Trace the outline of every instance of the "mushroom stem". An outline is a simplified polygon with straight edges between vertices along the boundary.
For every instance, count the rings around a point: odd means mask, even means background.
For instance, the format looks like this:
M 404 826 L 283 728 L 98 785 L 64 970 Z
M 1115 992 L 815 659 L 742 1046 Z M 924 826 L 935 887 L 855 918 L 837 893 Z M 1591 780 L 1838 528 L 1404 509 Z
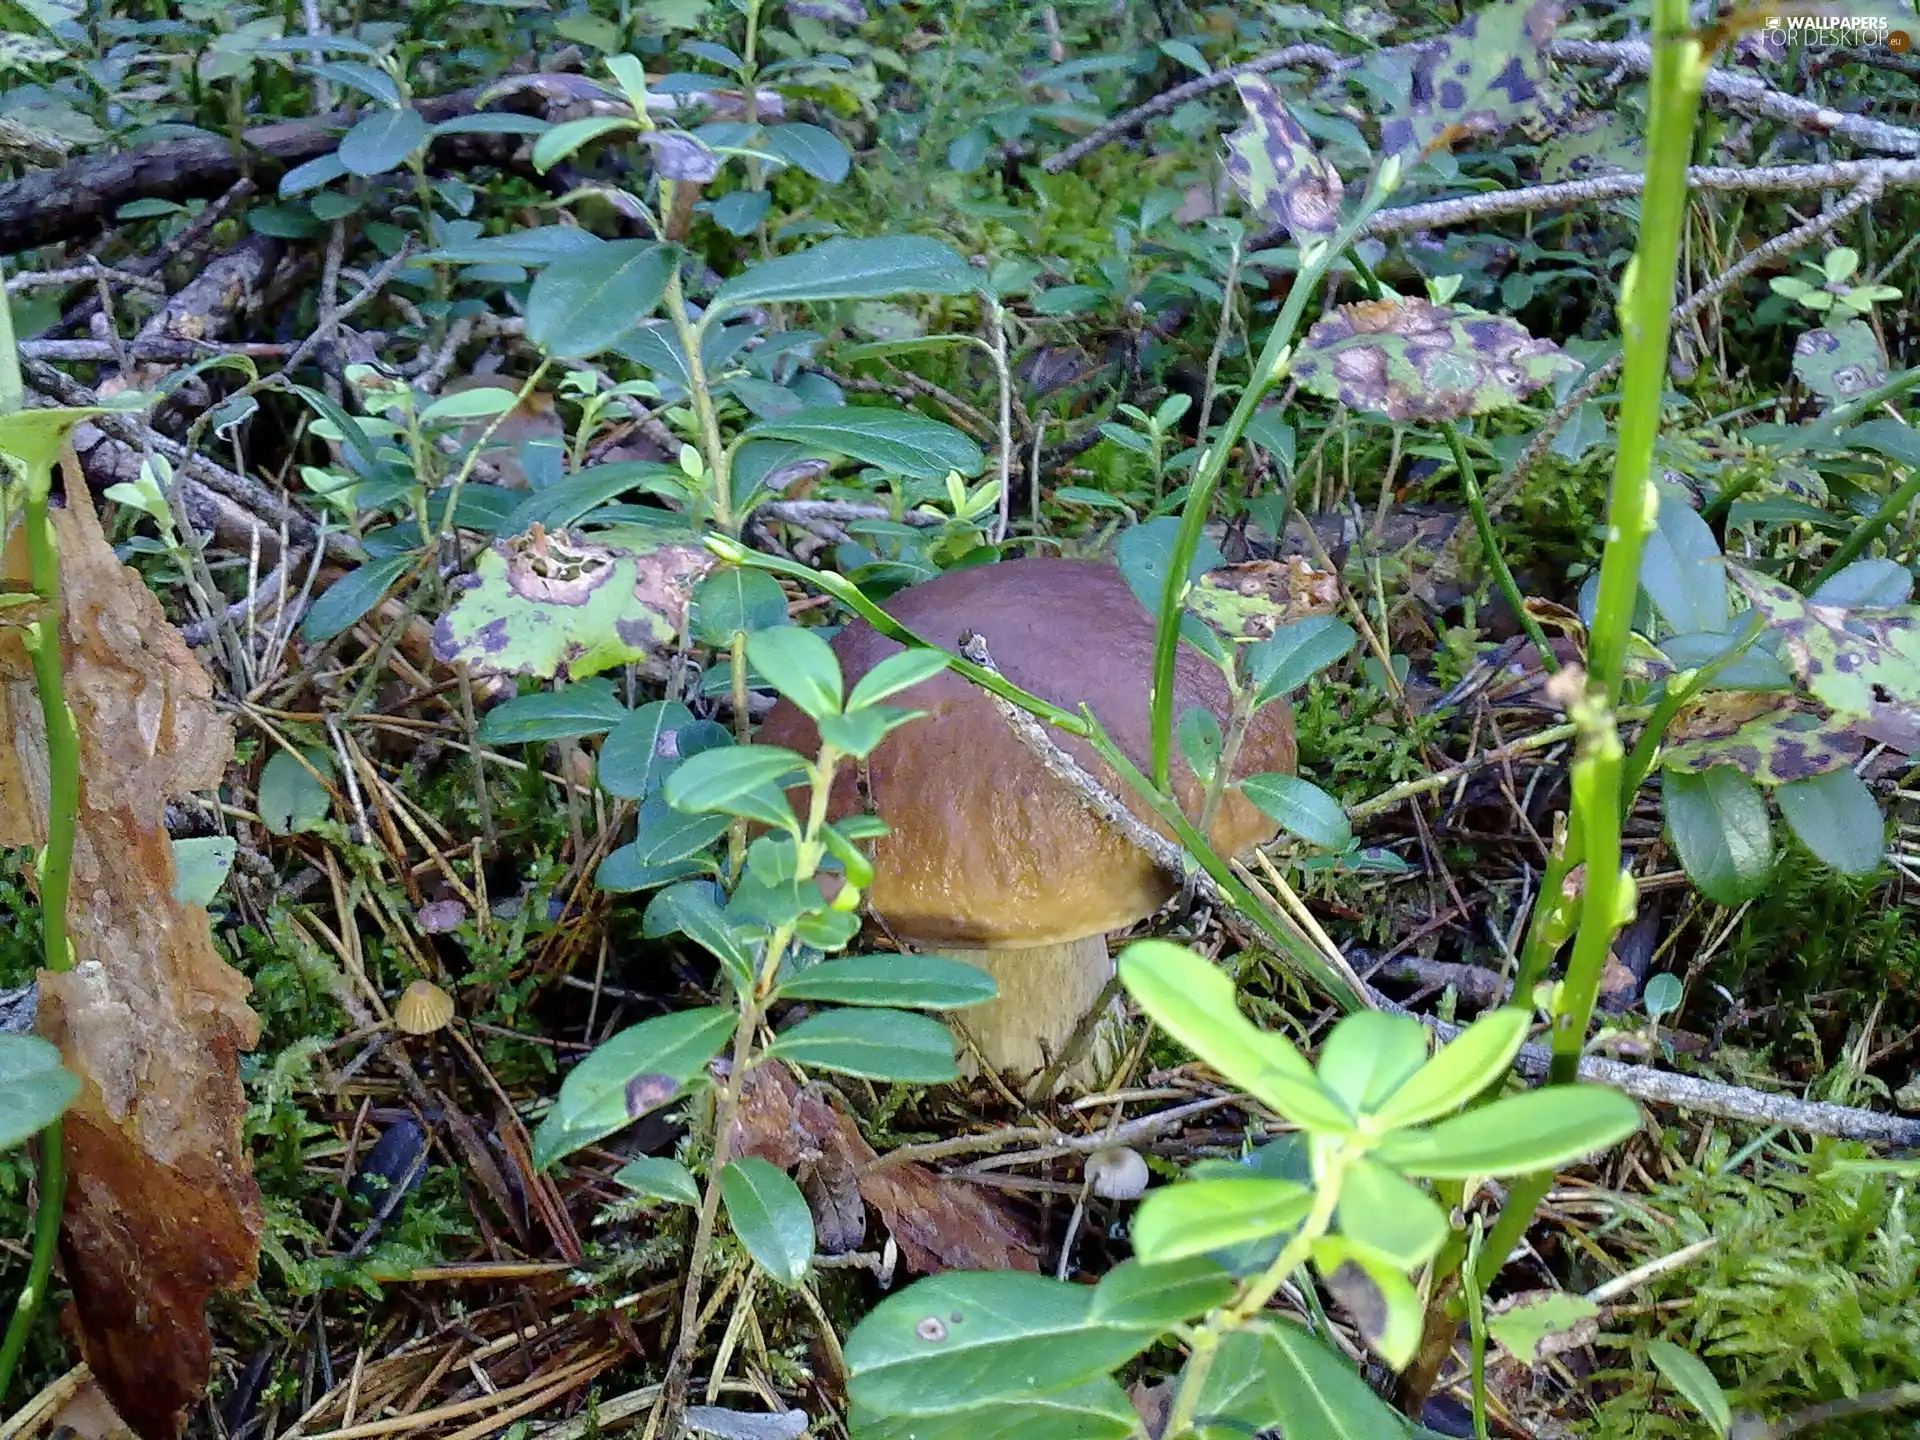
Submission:
M 973 949 L 949 952 L 949 957 L 979 968 L 993 978 L 1000 992 L 994 1000 L 959 1011 L 953 1018 L 964 1028 L 988 1063 L 1014 1083 L 1040 1073 L 1063 1049 L 1100 998 L 1115 970 L 1103 935 L 1096 935 L 1067 943 L 1026 948 Z M 1096 1087 L 1107 1077 L 1117 1057 L 1119 1007 L 1113 1018 L 1099 1026 L 1075 1063 L 1061 1076 L 1063 1083 L 1082 1088 Z M 961 1056 L 962 1071 L 973 1074 L 970 1055 Z

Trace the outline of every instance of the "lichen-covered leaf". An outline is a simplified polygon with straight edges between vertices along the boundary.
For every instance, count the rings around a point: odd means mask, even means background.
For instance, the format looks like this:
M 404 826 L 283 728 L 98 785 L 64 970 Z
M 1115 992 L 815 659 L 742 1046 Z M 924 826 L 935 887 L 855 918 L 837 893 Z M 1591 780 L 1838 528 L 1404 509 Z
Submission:
M 1527 394 L 1582 366 L 1551 341 L 1536 339 L 1512 319 L 1408 296 L 1345 305 L 1310 329 L 1292 371 L 1306 389 L 1356 409 L 1376 412 L 1398 421 L 1453 421 L 1511 406 Z
M 1543 183 L 1581 180 L 1618 172 L 1640 173 L 1645 169 L 1645 141 L 1625 114 L 1611 110 L 1590 113 L 1577 118 L 1541 148 L 1538 164 Z
M 1669 728 L 1661 759 L 1663 767 L 1691 774 L 1703 773 L 1718 765 L 1730 765 L 1761 785 L 1778 787 L 1849 766 L 1859 755 L 1863 743 L 1850 724 L 1805 698 L 1760 692 L 1712 691 L 1683 708 Z
M 1731 575 L 1779 637 L 1781 656 L 1812 695 L 1841 716 L 1866 722 L 1862 732 L 1911 733 L 1920 722 L 1920 606 L 1844 608 L 1814 603 L 1776 580 L 1730 564 Z
M 1374 58 L 1374 71 L 1402 79 L 1402 85 L 1375 86 L 1376 103 L 1380 102 L 1381 150 L 1383 154 L 1410 154 L 1463 135 L 1494 136 L 1513 123 L 1537 119 L 1558 119 L 1571 104 L 1548 80 L 1548 51 L 1564 7 L 1556 0 L 1497 0 L 1467 16 L 1461 23 L 1440 37 L 1396 47 Z
M 1340 174 L 1321 157 L 1302 128 L 1293 120 L 1276 88 L 1261 76 L 1242 74 L 1235 81 L 1248 115 L 1247 123 L 1228 137 L 1227 172 L 1249 206 L 1284 224 L 1297 247 L 1333 233 L 1338 227 L 1343 189 Z
M 1878 337 L 1864 320 L 1853 318 L 1806 331 L 1795 341 L 1793 371 L 1797 378 L 1824 401 L 1828 409 L 1876 387 L 1887 379 L 1886 357 Z
M 433 653 L 444 662 L 465 661 L 483 671 L 577 679 L 641 659 L 671 642 L 685 622 L 692 587 L 714 563 L 706 551 L 684 545 L 602 544 L 568 533 L 548 535 L 538 524 L 525 535 L 499 540 L 480 555 L 462 593 L 434 626 Z
M 1280 626 L 1314 615 L 1330 615 L 1338 606 L 1340 597 L 1338 576 L 1315 569 L 1298 555 L 1271 560 L 1254 560 L 1209 570 L 1197 580 L 1188 597 L 1188 607 L 1228 636 L 1255 641 L 1270 638 Z

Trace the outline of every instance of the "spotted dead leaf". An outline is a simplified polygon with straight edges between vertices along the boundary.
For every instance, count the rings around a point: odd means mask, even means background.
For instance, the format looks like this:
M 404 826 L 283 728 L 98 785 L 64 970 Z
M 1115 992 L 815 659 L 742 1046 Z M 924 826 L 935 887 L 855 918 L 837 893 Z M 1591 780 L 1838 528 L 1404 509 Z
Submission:
M 1289 556 L 1273 560 L 1256 560 L 1215 568 L 1199 578 L 1189 596 L 1189 607 L 1227 635 L 1257 640 L 1271 636 L 1277 626 L 1309 615 L 1333 613 L 1340 601 L 1338 577 L 1316 569 L 1300 556 Z
M 1880 385 L 1887 379 L 1886 357 L 1881 342 L 1871 326 L 1857 317 L 1803 332 L 1795 342 L 1793 368 L 1795 376 L 1831 408 Z
M 119 562 L 103 534 L 77 465 L 66 465 L 66 505 L 53 513 L 62 562 L 65 688 L 78 733 L 81 775 L 69 918 L 75 969 L 41 976 L 38 1026 L 84 1083 L 64 1122 L 68 1178 L 60 1250 L 81 1351 L 103 1390 L 142 1440 L 172 1440 L 207 1384 L 212 1348 L 204 1307 L 214 1292 L 246 1288 L 254 1280 L 262 1215 L 242 1128 L 246 1112 L 238 1059 L 257 1041 L 258 1021 L 246 1003 L 250 984 L 215 951 L 205 912 L 173 899 L 175 874 L 164 814 L 167 800 L 219 785 L 232 753 L 232 731 L 212 703 L 212 684 L 137 573 Z M 39 845 L 46 840 L 47 742 L 29 662 L 15 627 L 0 630 L 0 845 Z M 6 538 L 0 572 L 11 589 L 24 587 L 27 571 L 22 533 L 17 526 Z
M 1330 235 L 1338 228 L 1343 187 L 1339 173 L 1322 159 L 1306 134 L 1288 112 L 1280 93 L 1263 77 L 1240 74 L 1235 81 L 1248 115 L 1247 123 L 1228 137 L 1226 171 L 1249 206 L 1285 226 L 1297 247 Z
M 1575 119 L 1540 150 L 1539 165 L 1542 182 L 1549 183 L 1593 178 L 1601 175 L 1624 172 L 1640 173 L 1644 169 L 1646 156 L 1644 141 L 1627 116 L 1615 111 L 1592 112 Z
M 1781 656 L 1813 697 L 1848 721 L 1860 721 L 1862 734 L 1911 732 L 1920 717 L 1920 606 L 1844 608 L 1813 603 L 1788 586 L 1731 563 L 1728 572 L 1780 638 Z
M 1497 135 L 1509 125 L 1552 122 L 1566 115 L 1572 104 L 1549 80 L 1549 47 L 1564 9 L 1558 0 L 1498 0 L 1473 12 L 1445 35 L 1388 49 L 1367 62 L 1375 83 L 1368 89 L 1375 102 L 1387 96 L 1386 108 L 1379 110 L 1382 154 L 1410 154 L 1466 137 Z M 1338 94 L 1346 82 L 1338 76 L 1323 85 L 1322 94 Z
M 1456 420 L 1512 406 L 1527 394 L 1582 366 L 1551 341 L 1535 338 L 1512 319 L 1410 297 L 1347 304 L 1311 328 L 1294 363 L 1293 374 L 1306 389 L 1355 409 L 1380 413 L 1396 421 Z
M 1762 785 L 1777 785 L 1810 778 L 1849 765 L 1859 757 L 1863 743 L 1848 723 L 1832 716 L 1825 708 L 1803 698 L 1770 693 L 1713 691 L 1684 707 L 1669 730 L 1661 761 L 1663 767 L 1696 774 L 1727 763 Z
M 542 678 L 580 679 L 645 657 L 669 644 L 684 625 L 692 587 L 714 564 L 708 552 L 690 545 L 603 542 L 568 533 L 549 533 L 536 523 L 526 534 L 497 541 L 480 555 L 458 598 L 434 626 L 433 651 L 442 662 L 466 661 L 482 672 L 523 674 Z
M 878 1158 L 852 1119 L 833 1106 L 820 1091 L 803 1090 L 779 1064 L 761 1064 L 748 1075 L 735 1132 L 734 1154 L 753 1155 L 798 1173 L 822 1236 L 831 1231 L 842 1244 L 854 1229 L 845 1184 L 851 1178 L 861 1201 L 878 1211 L 909 1269 L 924 1274 L 950 1269 L 1038 1269 L 1039 1245 L 1023 1225 L 992 1192 L 909 1162 L 871 1168 Z

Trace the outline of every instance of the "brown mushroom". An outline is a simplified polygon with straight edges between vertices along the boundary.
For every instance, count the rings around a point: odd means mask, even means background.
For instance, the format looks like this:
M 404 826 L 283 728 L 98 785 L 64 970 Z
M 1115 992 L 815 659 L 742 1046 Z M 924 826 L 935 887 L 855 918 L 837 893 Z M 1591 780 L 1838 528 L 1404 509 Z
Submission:
M 830 796 L 829 819 L 872 809 L 891 829 L 870 848 L 876 875 L 864 899 L 869 913 L 894 939 L 972 963 L 996 979 L 1000 996 L 957 1017 L 996 1070 L 1028 1077 L 1055 1059 L 1098 1000 L 1114 970 L 1104 937 L 1148 917 L 1173 895 L 1175 882 L 1113 826 L 1099 819 L 1023 745 L 984 691 L 950 670 L 889 700 L 926 713 L 888 737 L 864 763 L 843 763 Z M 1155 623 L 1116 569 L 1101 563 L 1038 557 L 955 570 L 895 594 L 883 608 L 925 640 L 956 653 L 963 633 L 982 635 L 996 666 L 1010 682 L 1068 710 L 1086 703 L 1122 751 L 1144 772 L 1149 758 L 1149 697 Z M 1248 726 L 1233 775 L 1294 771 L 1296 752 L 1290 709 L 1282 702 L 1258 711 Z M 1174 714 L 1203 705 L 1225 726 L 1229 704 L 1225 679 L 1208 659 L 1183 644 L 1177 658 Z M 1210 838 L 1222 854 L 1236 854 L 1275 835 L 1276 826 L 1235 790 L 1219 806 Z M 855 621 L 832 641 L 848 686 L 902 646 Z M 758 741 L 815 754 L 818 734 L 807 715 L 782 699 L 759 730 Z M 1062 748 L 1155 829 L 1168 831 L 1080 739 L 1049 731 Z M 1114 1026 L 1106 1025 L 1071 1074 L 1079 1083 L 1097 1083 L 1113 1063 Z M 1177 753 L 1171 763 L 1175 795 L 1190 818 L 1198 815 L 1205 789 Z

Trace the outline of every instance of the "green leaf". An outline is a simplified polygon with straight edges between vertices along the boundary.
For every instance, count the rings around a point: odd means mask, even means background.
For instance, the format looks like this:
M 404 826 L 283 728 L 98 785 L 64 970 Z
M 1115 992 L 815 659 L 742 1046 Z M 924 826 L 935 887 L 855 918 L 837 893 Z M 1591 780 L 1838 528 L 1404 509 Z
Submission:
M 886 236 L 861 239 L 833 238 L 807 250 L 765 261 L 722 283 L 712 299 L 713 312 L 752 305 L 850 299 L 878 299 L 906 293 L 953 295 L 969 293 L 977 284 L 964 260 L 947 245 L 920 237 Z
M 1396 1131 L 1382 1138 L 1374 1153 L 1380 1161 L 1408 1175 L 1436 1179 L 1465 1179 L 1486 1176 L 1499 1177 L 1553 1169 L 1609 1147 L 1638 1129 L 1642 1119 L 1637 1104 L 1620 1092 L 1591 1084 L 1553 1085 L 1504 1098 L 1419 1131 Z
M 611 242 L 583 255 L 556 261 L 543 269 L 530 288 L 526 303 L 525 337 L 551 356 L 587 359 L 607 349 L 638 325 L 657 305 L 679 255 L 674 247 L 636 240 Z
M 952 470 L 968 477 L 980 475 L 985 463 L 984 453 L 970 437 L 950 425 L 908 410 L 869 406 L 831 406 L 805 409 L 786 416 L 762 421 L 746 431 L 743 438 L 787 440 L 840 454 L 908 479 L 941 480 Z
M 887 657 L 874 666 L 857 681 L 844 707 L 850 712 L 870 706 L 932 678 L 948 669 L 952 657 L 944 650 L 915 647 Z
M 1756 787 L 1732 765 L 1717 765 L 1698 775 L 1668 768 L 1662 770 L 1662 798 L 1666 830 L 1690 879 L 1709 900 L 1730 907 L 1757 896 L 1772 870 L 1772 841 L 1765 803 Z
M 733 1035 L 736 1017 L 730 1009 L 703 1007 L 652 1018 L 621 1031 L 595 1049 L 565 1076 L 554 1104 L 534 1134 L 532 1159 L 538 1169 L 612 1134 L 677 1097 Z
M 697 854 L 723 835 L 731 822 L 728 815 L 713 813 L 691 813 L 670 807 L 659 793 L 655 793 L 642 802 L 636 818 L 636 839 L 626 849 L 631 851 L 631 862 L 645 868 L 666 866 Z
M 1204 783 L 1210 783 L 1221 753 L 1222 735 L 1218 720 L 1205 708 L 1196 706 L 1184 710 L 1179 717 L 1174 734 L 1181 752 L 1197 777 Z
M 665 781 L 662 790 L 668 803 L 677 809 L 688 811 L 727 810 L 728 806 L 749 792 L 795 779 L 808 763 L 797 753 L 777 747 L 756 744 L 705 751 L 684 761 Z
M 602 789 L 619 798 L 643 801 L 656 792 L 680 762 L 674 738 L 678 730 L 695 722 L 691 710 L 678 702 L 653 701 L 623 715 L 601 745 L 595 774 Z
M 375 109 L 356 123 L 343 138 L 337 152 L 339 161 L 349 173 L 364 177 L 376 176 L 393 169 L 405 162 L 415 149 L 425 144 L 431 135 L 424 117 L 410 107 Z
M 1353 628 L 1333 615 L 1312 615 L 1276 626 L 1272 636 L 1249 647 L 1247 658 L 1249 673 L 1257 687 L 1256 706 L 1266 704 L 1302 686 L 1317 673 L 1347 656 L 1359 638 Z
M 1648 1356 L 1682 1398 L 1701 1414 L 1718 1436 L 1727 1437 L 1732 1427 L 1732 1415 L 1729 1403 L 1719 1383 L 1704 1363 L 1691 1353 L 1668 1341 L 1655 1339 L 1647 1343 Z
M 1312 1192 L 1290 1181 L 1264 1178 L 1226 1178 L 1187 1181 L 1151 1191 L 1141 1202 L 1131 1225 L 1131 1239 L 1136 1255 L 1148 1264 L 1161 1265 L 1294 1230 L 1306 1217 L 1312 1205 Z
M 280 749 L 270 756 L 262 770 L 257 791 L 257 811 L 266 829 L 273 835 L 284 836 L 311 830 L 327 817 L 331 806 L 331 797 L 327 789 L 295 755 Z M 307 761 L 324 775 L 332 776 L 333 766 L 325 751 L 312 748 L 304 752 Z
M 58 1118 L 78 1095 L 81 1085 L 79 1076 L 64 1067 L 59 1049 L 39 1036 L 27 1034 L 0 1034 L 0 1151 L 18 1146 Z
M 784 626 L 752 632 L 746 643 L 747 659 L 771 686 L 817 722 L 841 711 L 843 687 L 839 662 L 830 645 L 814 631 L 796 626 Z
M 210 905 L 229 873 L 237 851 L 237 841 L 231 836 L 174 838 L 170 842 L 175 875 L 171 893 L 175 903 L 205 908 Z
M 946 1083 L 958 1078 L 954 1038 L 946 1026 L 929 1016 L 893 1009 L 848 1009 L 821 1012 L 780 1033 L 766 1053 L 795 1064 L 877 1080 L 918 1084 Z
M 1486 1329 L 1499 1345 L 1529 1369 L 1546 1358 L 1542 1352 L 1546 1341 L 1588 1325 L 1594 1327 L 1602 1312 L 1598 1304 L 1582 1295 L 1549 1291 L 1516 1298 L 1515 1303 L 1486 1317 Z
M 536 522 L 551 532 L 573 526 L 601 506 L 636 488 L 678 502 L 685 498 L 687 479 L 679 467 L 652 462 L 635 461 L 592 465 L 521 498 L 499 523 L 496 533 L 507 537 L 525 534 Z
M 890 731 L 926 713 L 887 706 L 871 706 L 848 714 L 832 714 L 820 717 L 818 727 L 820 739 L 845 755 L 863 759 L 876 748 Z
M 1104 1375 L 1080 1384 L 1041 1395 L 987 1401 L 971 1407 L 935 1415 L 903 1417 L 877 1416 L 856 1403 L 849 1410 L 852 1440 L 988 1440 L 988 1436 L 1022 1440 L 1125 1440 L 1138 1433 L 1138 1415 L 1115 1379 Z
M 1384 1129 L 1401 1129 L 1423 1124 L 1454 1110 L 1503 1076 L 1525 1039 L 1531 1019 L 1529 1010 L 1515 1004 L 1486 1012 L 1436 1054 L 1372 1114 L 1376 1123 Z
M 561 122 L 544 131 L 533 148 L 531 159 L 536 170 L 542 173 L 565 160 L 584 146 L 607 134 L 636 130 L 635 122 L 624 117 L 596 116 Z
M 810 1269 L 815 1242 L 813 1217 L 803 1193 L 787 1174 L 763 1158 L 749 1157 L 729 1163 L 721 1172 L 720 1188 L 730 1226 L 751 1257 L 770 1278 L 787 1289 L 798 1285 Z
M 610 682 L 600 676 L 549 690 L 540 690 L 504 701 L 482 717 L 476 731 L 481 742 L 494 745 L 541 743 L 598 735 L 620 726 L 632 713 L 618 699 Z
M 1104 1375 L 1160 1338 L 1160 1327 L 1134 1327 L 1096 1322 L 1092 1315 L 1094 1290 L 1021 1272 L 948 1272 L 919 1281 L 876 1305 L 851 1333 L 843 1350 L 850 1375 L 848 1394 L 854 1403 L 882 1416 L 934 1416 L 1010 1399 L 1054 1393 Z
M 517 404 L 517 391 L 505 385 L 488 385 L 441 396 L 419 413 L 418 420 L 422 426 L 487 419 L 505 413 Z
M 414 564 L 417 558 L 413 552 L 403 552 L 367 562 L 346 573 L 315 600 L 301 624 L 302 637 L 316 643 L 327 641 L 349 628 L 378 605 L 394 582 Z
M 1646 537 L 1639 582 L 1661 616 L 1675 633 L 1720 633 L 1728 627 L 1727 573 L 1718 544 L 1705 520 L 1682 499 L 1669 493 L 1660 498 L 1656 529 Z
M 1342 1018 L 1322 1047 L 1316 1072 L 1325 1091 L 1342 1099 L 1354 1115 L 1367 1114 L 1380 1109 L 1427 1060 L 1426 1029 L 1413 1018 L 1364 1009 Z
M 859 956 L 816 963 L 779 985 L 779 998 L 875 1007 L 893 1007 L 945 1011 L 976 1005 L 994 998 L 998 989 L 990 976 L 968 963 L 940 956 L 902 953 Z
M 845 145 L 831 132 L 819 126 L 802 122 L 793 122 L 770 127 L 763 137 L 762 148 L 784 161 L 829 184 L 836 184 L 845 178 L 849 170 L 851 157 Z
M 643 1197 L 696 1208 L 701 1200 L 700 1190 L 694 1176 L 683 1164 L 671 1158 L 646 1156 L 634 1159 L 613 1175 L 615 1183 Z
M 1374 1393 L 1346 1359 L 1296 1325 L 1284 1321 L 1260 1320 L 1223 1338 L 1201 1391 L 1196 1411 L 1205 1418 L 1198 1430 L 1202 1440 L 1240 1440 L 1269 1431 L 1316 1440 L 1394 1440 L 1409 1434 L 1409 1424 Z
M 75 427 L 107 412 L 107 407 L 24 408 L 0 416 L 0 450 L 18 460 L 29 473 L 30 483 L 33 476 L 48 476 L 59 459 L 62 446 Z
M 725 909 L 725 893 L 711 881 L 686 881 L 657 892 L 649 902 L 642 920 L 642 935 L 652 940 L 678 933 L 698 943 L 718 958 L 738 986 L 752 983 L 756 969 L 739 929 L 728 920 Z
M 1137 1259 L 1127 1260 L 1107 1273 L 1095 1287 L 1090 1317 L 1096 1323 L 1167 1330 L 1227 1302 L 1236 1291 L 1232 1278 L 1214 1261 L 1200 1256 L 1169 1264 L 1147 1264 Z
M 1288 832 L 1324 849 L 1341 852 L 1352 843 L 1353 836 L 1350 823 L 1344 810 L 1334 798 L 1310 782 L 1295 776 L 1272 773 L 1264 773 L 1245 777 L 1238 783 L 1247 799 Z
M 730 566 L 714 571 L 695 588 L 689 623 L 694 640 L 717 650 L 730 648 L 735 632 L 750 633 L 788 624 L 787 596 L 772 575 L 755 567 Z
M 533 267 L 596 250 L 607 243 L 592 232 L 572 225 L 544 225 L 447 244 L 424 255 L 423 260 L 457 264 L 509 264 Z
M 1345 1237 L 1405 1270 L 1424 1264 L 1438 1251 L 1448 1235 L 1448 1220 L 1439 1205 L 1421 1189 L 1384 1166 L 1364 1156 L 1343 1172 L 1337 1209 L 1338 1228 Z
M 1855 771 L 1844 766 L 1821 775 L 1779 786 L 1774 793 L 1784 818 L 1797 837 L 1821 861 L 1844 874 L 1868 875 L 1880 867 L 1884 858 L 1886 826 L 1884 818 L 1870 790 Z
M 1352 1125 L 1342 1106 L 1326 1093 L 1307 1061 L 1284 1036 L 1260 1031 L 1238 1011 L 1231 979 L 1189 949 L 1163 941 L 1145 940 L 1130 944 L 1119 957 L 1118 972 L 1129 993 L 1160 1027 L 1232 1082 L 1298 1125 L 1335 1134 L 1345 1133 Z

